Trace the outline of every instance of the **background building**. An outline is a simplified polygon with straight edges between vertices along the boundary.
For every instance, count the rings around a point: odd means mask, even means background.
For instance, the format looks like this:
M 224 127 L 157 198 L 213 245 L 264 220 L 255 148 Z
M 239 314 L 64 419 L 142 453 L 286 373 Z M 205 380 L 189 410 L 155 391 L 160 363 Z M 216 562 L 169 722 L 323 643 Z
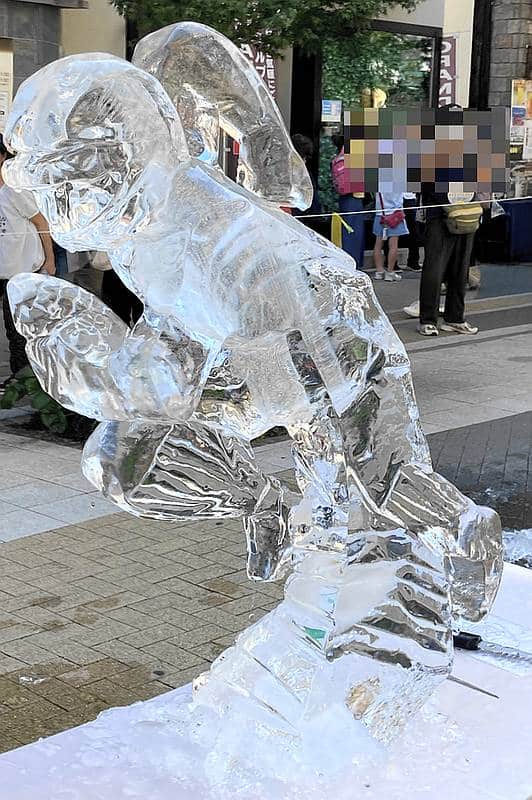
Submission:
M 31 0 L 0 0 L 0 130 L 3 130 L 5 118 L 9 110 L 13 94 L 22 81 L 41 67 L 59 57 L 61 50 L 60 46 L 61 26 L 61 9 L 67 7 L 74 9 L 83 8 L 88 0 L 46 0 L 46 2 L 35 2 Z
M 121 57 L 126 57 L 126 22 L 118 13 L 108 0 L 87 0 L 86 7 L 79 10 L 64 8 L 61 12 L 61 29 L 60 38 L 62 55 L 69 55 L 84 52 L 105 52 Z

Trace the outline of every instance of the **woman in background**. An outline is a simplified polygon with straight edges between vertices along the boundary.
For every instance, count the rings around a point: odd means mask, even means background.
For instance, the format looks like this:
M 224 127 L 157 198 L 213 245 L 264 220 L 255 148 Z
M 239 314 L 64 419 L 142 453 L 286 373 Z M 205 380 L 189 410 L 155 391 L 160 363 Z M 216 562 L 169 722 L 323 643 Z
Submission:
M 365 234 L 364 227 L 365 216 L 362 212 L 364 208 L 364 193 L 352 193 L 348 191 L 347 175 L 345 171 L 344 136 L 340 134 L 336 134 L 331 138 L 337 150 L 337 155 L 331 160 L 331 168 L 333 184 L 339 196 L 339 209 L 341 214 L 347 214 L 343 218 L 352 231 L 351 233 L 342 225 L 342 247 L 355 261 L 358 269 L 363 269 L 364 263 Z
M 386 193 L 378 192 L 376 196 L 376 210 L 373 227 L 373 232 L 375 236 L 374 257 L 376 270 L 374 280 L 397 281 L 401 279 L 401 274 L 395 271 L 398 254 L 398 237 L 409 234 L 402 205 L 403 201 L 402 194 Z M 386 271 L 384 267 L 383 242 L 388 241 L 388 262 Z

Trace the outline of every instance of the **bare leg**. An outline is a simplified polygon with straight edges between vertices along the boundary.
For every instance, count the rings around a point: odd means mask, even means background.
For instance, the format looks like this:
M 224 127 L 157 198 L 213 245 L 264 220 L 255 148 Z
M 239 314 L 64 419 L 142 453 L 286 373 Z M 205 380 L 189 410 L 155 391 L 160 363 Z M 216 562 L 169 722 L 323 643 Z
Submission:
M 389 238 L 388 268 L 387 266 L 388 272 L 393 272 L 396 268 L 397 264 L 398 252 L 398 236 L 393 236 Z
M 384 256 L 382 250 L 382 246 L 383 242 L 382 237 L 377 236 L 375 242 L 373 256 L 374 254 L 374 260 L 377 273 L 382 273 L 384 270 Z

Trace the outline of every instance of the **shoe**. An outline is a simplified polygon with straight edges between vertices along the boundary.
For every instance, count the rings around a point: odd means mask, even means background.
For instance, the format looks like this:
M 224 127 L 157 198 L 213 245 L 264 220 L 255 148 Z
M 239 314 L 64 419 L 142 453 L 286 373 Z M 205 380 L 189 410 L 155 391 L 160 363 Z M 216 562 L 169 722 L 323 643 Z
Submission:
M 454 332 L 463 334 L 474 335 L 478 333 L 479 329 L 478 327 L 472 325 L 466 321 L 460 323 L 453 323 L 443 322 L 441 325 L 441 330 L 448 332 Z
M 402 309 L 404 313 L 408 316 L 412 318 L 419 318 L 420 312 L 420 306 L 419 301 L 415 301 L 408 306 Z M 439 308 L 439 313 L 442 314 L 444 313 L 445 305 L 445 301 L 440 299 Z
M 422 268 L 420 264 L 411 265 L 409 263 L 406 268 L 412 271 L 417 271 L 415 272 L 421 271 Z
M 15 376 L 11 375 L 0 383 L 0 396 L 3 396 L 6 390 L 9 386 L 12 383 L 16 380 Z
M 409 317 L 414 318 L 419 318 L 420 309 L 420 305 L 419 301 L 415 301 L 408 306 L 403 308 L 403 312 Z
M 418 334 L 425 336 L 438 336 L 439 334 L 438 328 L 432 324 L 423 324 L 418 327 Z
M 373 279 L 376 280 L 383 280 L 384 278 L 384 272 L 380 272 L 376 271 L 374 274 Z
M 384 280 L 388 282 L 395 281 L 399 281 L 402 279 L 402 275 L 397 273 L 396 271 L 390 272 L 386 271 L 384 274 Z

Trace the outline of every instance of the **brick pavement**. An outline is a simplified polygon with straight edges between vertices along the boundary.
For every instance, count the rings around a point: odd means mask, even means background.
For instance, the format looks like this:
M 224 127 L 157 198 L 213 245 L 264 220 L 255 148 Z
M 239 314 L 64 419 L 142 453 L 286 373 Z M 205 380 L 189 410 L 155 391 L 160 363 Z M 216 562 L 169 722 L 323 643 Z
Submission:
M 466 494 L 472 497 L 476 502 L 497 508 L 505 529 L 517 529 L 532 528 L 532 411 L 438 433 L 428 436 L 435 469 L 454 483 Z
M 0 549 L 0 750 L 8 750 L 93 719 L 103 709 L 149 698 L 186 683 L 209 666 L 212 660 L 233 641 L 236 634 L 276 605 L 282 594 L 281 584 L 250 584 L 245 571 L 245 543 L 239 522 L 218 522 L 181 525 L 136 519 L 125 514 L 116 514 L 3 543 Z M 436 468 L 475 500 L 497 507 L 507 528 L 532 526 L 532 412 L 428 436 Z M 286 482 L 294 484 L 290 469 L 278 473 Z
M 234 640 L 235 634 L 275 606 L 283 591 L 279 585 L 249 583 L 245 572 L 244 539 L 238 522 L 178 525 L 136 519 L 119 514 L 2 544 L 0 557 L 0 750 L 8 750 L 93 719 L 102 709 L 144 700 L 190 681 Z

